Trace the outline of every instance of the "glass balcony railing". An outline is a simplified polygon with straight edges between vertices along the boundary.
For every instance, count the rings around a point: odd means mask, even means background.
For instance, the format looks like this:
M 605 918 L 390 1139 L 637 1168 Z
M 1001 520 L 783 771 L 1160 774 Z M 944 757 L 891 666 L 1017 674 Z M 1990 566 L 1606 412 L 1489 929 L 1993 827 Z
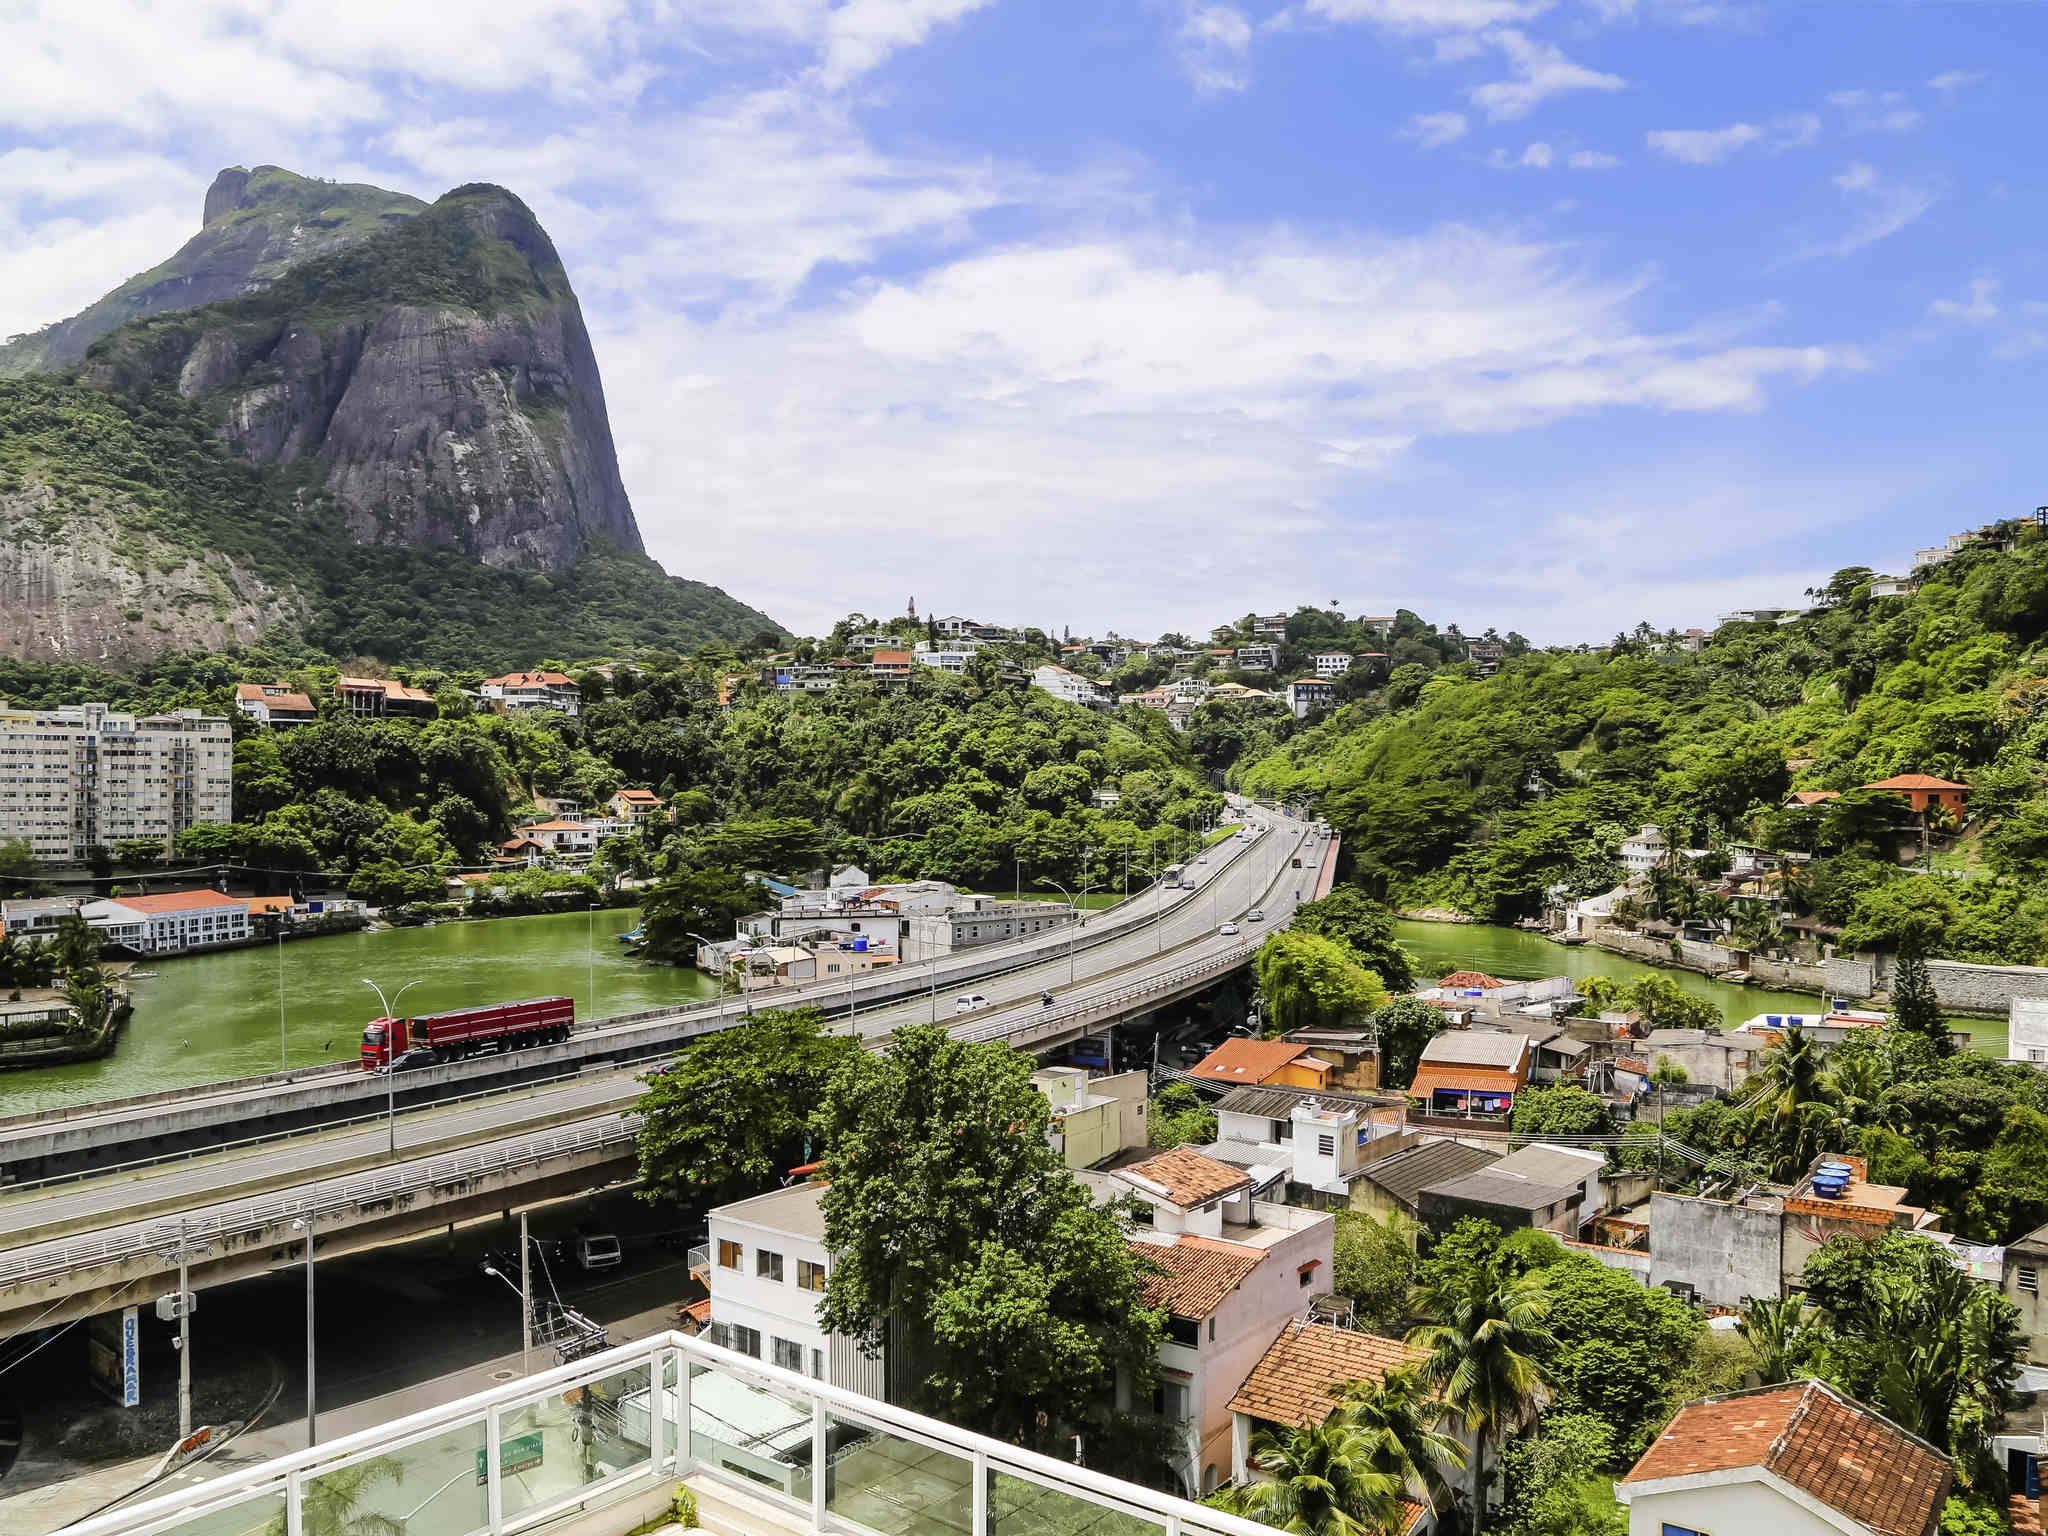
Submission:
M 758 1536 L 838 1530 L 853 1536 L 1274 1536 L 1270 1528 L 969 1432 L 676 1333 L 667 1332 L 286 1457 L 241 1469 L 69 1527 L 65 1536 L 348 1536 L 367 1531 L 407 1536 L 499 1536 L 574 1521 L 577 1536 L 622 1536 L 662 1505 L 683 1479 L 703 1497 L 726 1487 Z

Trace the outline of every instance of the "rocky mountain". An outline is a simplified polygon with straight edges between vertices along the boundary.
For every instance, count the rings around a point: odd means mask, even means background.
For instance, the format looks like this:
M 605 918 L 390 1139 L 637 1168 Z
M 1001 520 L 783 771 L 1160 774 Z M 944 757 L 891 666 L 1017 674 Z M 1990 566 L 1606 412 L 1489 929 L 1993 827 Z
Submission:
M 223 172 L 207 196 L 205 230 L 176 257 L 71 320 L 34 335 L 40 360 L 78 352 L 68 368 L 0 378 L 0 654 L 128 666 L 169 649 L 220 648 L 288 632 L 329 652 L 451 665 L 521 665 L 520 656 L 745 639 L 778 626 L 714 588 L 669 577 L 645 555 L 614 452 L 595 355 L 560 257 L 526 206 L 501 187 L 464 185 L 428 206 L 371 188 L 338 188 L 265 167 Z M 125 308 L 137 314 L 95 338 L 89 333 Z M 228 296 L 171 307 L 225 284 Z
M 90 344 L 124 323 L 170 310 L 214 303 L 260 288 L 299 261 L 330 252 L 401 224 L 428 206 L 419 199 L 362 184 L 340 184 L 303 177 L 273 165 L 254 168 L 230 167 L 219 172 L 205 198 L 201 230 L 166 262 L 135 276 L 75 316 L 0 344 L 0 376 L 63 367 L 81 360 Z

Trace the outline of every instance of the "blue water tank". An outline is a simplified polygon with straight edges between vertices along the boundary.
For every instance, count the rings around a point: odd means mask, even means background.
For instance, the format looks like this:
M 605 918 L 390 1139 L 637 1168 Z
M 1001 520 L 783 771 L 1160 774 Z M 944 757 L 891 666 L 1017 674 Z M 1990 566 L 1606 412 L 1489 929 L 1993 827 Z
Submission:
M 853 940 L 852 945 L 853 952 L 864 953 L 868 950 L 868 939 L 865 937 L 860 937 Z

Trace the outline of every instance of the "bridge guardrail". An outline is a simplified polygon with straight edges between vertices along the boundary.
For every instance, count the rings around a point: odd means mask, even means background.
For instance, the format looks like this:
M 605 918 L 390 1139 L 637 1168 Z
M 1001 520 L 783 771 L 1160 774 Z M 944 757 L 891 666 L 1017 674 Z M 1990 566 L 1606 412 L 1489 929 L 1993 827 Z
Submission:
M 632 1140 L 640 1126 L 641 1116 L 629 1112 L 612 1121 L 462 1151 L 426 1160 L 418 1166 L 379 1171 L 345 1181 L 337 1190 L 313 1198 L 251 1199 L 207 1218 L 155 1223 L 142 1230 L 76 1240 L 51 1250 L 22 1257 L 0 1257 L 0 1285 L 15 1285 L 157 1253 L 176 1254 L 266 1229 L 286 1219 L 327 1214 L 410 1195 L 569 1154 Z

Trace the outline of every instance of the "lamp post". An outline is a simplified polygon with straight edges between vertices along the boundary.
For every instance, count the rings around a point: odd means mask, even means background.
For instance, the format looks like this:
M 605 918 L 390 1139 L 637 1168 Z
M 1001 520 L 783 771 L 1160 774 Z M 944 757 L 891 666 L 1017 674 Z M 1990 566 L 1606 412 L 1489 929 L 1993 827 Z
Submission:
M 1070 925 L 1069 952 L 1070 972 L 1069 981 L 1070 987 L 1075 981 L 1075 942 L 1078 936 L 1079 922 L 1079 908 L 1072 894 L 1060 883 L 1048 878 L 1046 883 L 1051 884 L 1066 897 L 1075 913 L 1075 921 Z
M 372 987 L 379 997 L 386 1025 L 385 1048 L 387 1059 L 384 1069 L 387 1076 L 387 1121 L 389 1129 L 388 1151 L 395 1158 L 395 1086 L 397 1053 L 394 1041 L 396 1020 L 393 1010 L 396 1003 L 410 987 L 419 984 L 417 979 L 406 983 L 387 1000 L 380 986 L 371 979 L 361 978 L 364 984 Z
M 528 1214 L 523 1210 L 520 1215 L 520 1277 L 517 1290 L 521 1303 L 521 1375 L 531 1374 L 530 1359 L 532 1340 L 532 1318 L 528 1223 Z M 486 1262 L 483 1268 L 485 1273 L 500 1279 L 511 1288 L 512 1280 L 494 1265 Z
M 314 1253 L 314 1217 L 309 1207 L 305 1216 L 291 1223 L 293 1230 L 303 1230 L 305 1235 L 304 1273 L 305 1277 L 306 1373 L 306 1446 L 311 1449 L 317 1442 L 315 1381 L 316 1375 Z

